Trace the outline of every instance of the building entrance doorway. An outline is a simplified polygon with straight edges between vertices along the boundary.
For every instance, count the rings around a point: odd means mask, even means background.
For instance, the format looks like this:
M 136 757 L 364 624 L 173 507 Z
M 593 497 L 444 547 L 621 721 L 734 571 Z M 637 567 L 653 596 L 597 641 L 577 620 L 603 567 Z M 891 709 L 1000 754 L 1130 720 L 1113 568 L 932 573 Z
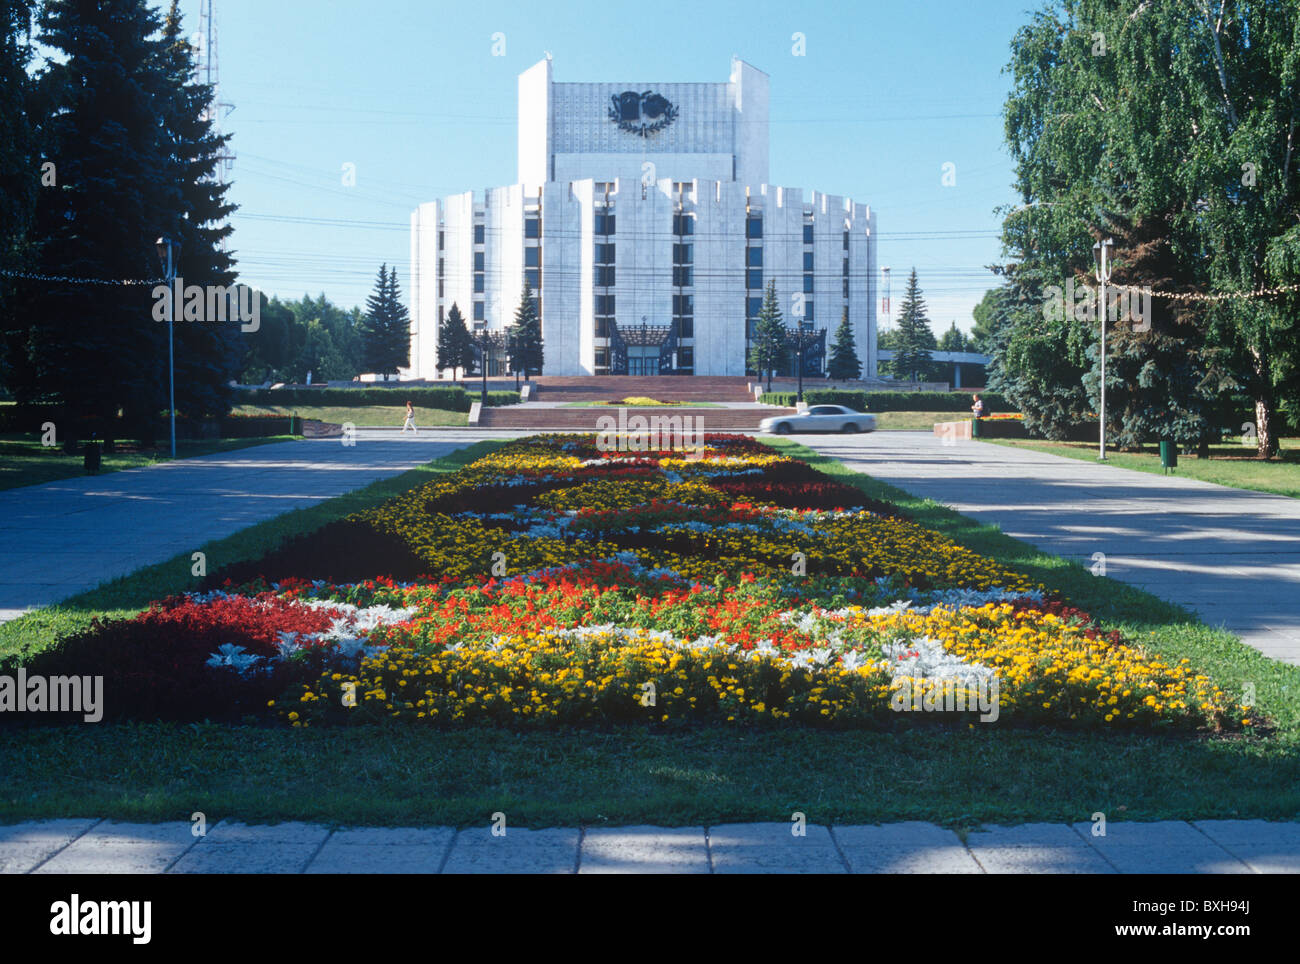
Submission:
M 659 375 L 659 350 L 657 346 L 628 346 L 628 375 Z

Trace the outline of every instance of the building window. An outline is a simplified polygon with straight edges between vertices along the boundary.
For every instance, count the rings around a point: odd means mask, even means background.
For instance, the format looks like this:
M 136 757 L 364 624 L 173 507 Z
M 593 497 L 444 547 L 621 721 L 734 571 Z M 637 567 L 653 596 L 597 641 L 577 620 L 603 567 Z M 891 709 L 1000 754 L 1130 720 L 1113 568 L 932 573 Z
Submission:
M 612 264 L 615 262 L 616 246 L 615 244 L 596 243 L 594 260 L 596 264 Z
M 693 294 L 673 295 L 673 314 L 677 316 L 682 316 L 693 315 Z
M 813 224 L 809 223 L 803 224 L 803 242 L 806 244 L 813 244 Z
M 596 214 L 594 217 L 594 233 L 598 235 L 607 235 L 614 234 L 616 230 L 616 216 L 613 214 Z
M 692 273 L 693 269 L 689 266 L 674 266 L 673 271 L 673 284 L 678 287 L 689 286 L 693 286 Z
M 438 308 L 438 320 L 439 324 L 442 324 L 444 319 L 444 310 L 443 306 L 439 305 Z
M 746 319 L 746 338 L 751 341 L 756 337 L 757 319 L 753 318 Z
M 535 268 L 525 269 L 525 278 L 527 285 L 535 291 L 540 288 L 540 270 Z
M 535 217 L 530 217 L 525 219 L 525 237 L 531 239 L 536 239 L 540 237 L 540 219 Z
M 540 248 L 533 246 L 525 247 L 525 267 L 540 267 Z
M 444 274 L 444 259 L 439 258 L 437 264 L 437 275 L 440 279 Z
M 749 318 L 755 318 L 760 314 L 762 306 L 763 297 L 757 297 L 751 296 L 746 298 L 746 316 Z
M 763 263 L 763 249 L 760 247 L 750 247 L 746 249 L 746 263 L 748 267 L 762 267 Z
M 615 296 L 599 294 L 595 296 L 595 314 L 600 315 L 611 316 L 615 314 Z
M 613 193 L 614 189 L 614 182 L 594 182 L 594 193 L 598 196 L 602 196 L 608 193 Z
M 673 182 L 673 186 L 672 190 L 673 194 L 687 194 L 693 189 L 693 182 Z
M 804 312 L 803 316 L 801 320 L 804 324 L 810 324 L 814 319 L 814 302 L 810 299 L 805 301 L 803 306 Z
M 595 337 L 600 338 L 608 338 L 608 319 L 604 317 L 597 317 L 594 321 Z
M 679 347 L 678 352 L 678 364 L 680 369 L 693 369 L 693 347 Z
M 441 298 L 445 297 L 444 290 L 444 279 L 440 278 L 437 280 L 438 297 Z
M 594 354 L 594 364 L 597 369 L 608 369 L 609 364 L 608 353 L 608 348 L 596 348 Z
M 845 258 L 842 263 L 842 275 L 845 279 L 849 277 L 849 262 L 847 258 Z
M 803 255 L 803 270 L 806 272 L 810 272 L 814 270 L 814 255 L 810 252 L 805 252 Z
M 445 248 L 445 233 L 441 229 L 438 233 L 438 250 L 442 252 Z
M 485 252 L 476 252 L 474 255 L 474 270 L 481 272 L 485 270 Z
M 761 217 L 747 217 L 746 235 L 748 239 L 761 239 L 763 236 L 763 226 Z
M 843 250 L 848 251 L 849 249 L 849 231 L 843 231 Z
M 673 263 L 678 265 L 693 264 L 693 244 L 681 244 L 675 243 L 673 246 Z
M 813 284 L 814 284 L 814 274 L 803 274 L 803 293 L 812 293 L 814 290 Z
M 485 243 L 485 226 L 482 224 L 476 224 L 474 227 L 474 234 L 473 243 L 477 245 L 481 245 Z
M 484 301 L 475 301 L 473 304 L 473 320 L 478 321 L 483 321 L 485 317 Z
M 847 278 L 843 280 L 843 298 L 847 300 L 850 296 L 849 289 L 849 282 Z
M 695 217 L 693 215 L 675 214 L 673 220 L 673 233 L 680 236 L 686 235 L 687 236 L 694 234 Z
M 597 266 L 595 270 L 595 284 L 598 286 L 607 287 L 615 285 L 615 266 L 611 265 Z
M 684 338 L 694 338 L 693 323 L 693 317 L 682 317 L 677 319 L 679 331 L 679 337 Z
M 762 289 L 763 286 L 762 269 L 751 268 L 746 270 L 746 287 L 751 290 L 758 289 Z
M 485 275 L 481 273 L 474 274 L 473 289 L 475 293 L 485 293 L 485 283 L 484 281 Z

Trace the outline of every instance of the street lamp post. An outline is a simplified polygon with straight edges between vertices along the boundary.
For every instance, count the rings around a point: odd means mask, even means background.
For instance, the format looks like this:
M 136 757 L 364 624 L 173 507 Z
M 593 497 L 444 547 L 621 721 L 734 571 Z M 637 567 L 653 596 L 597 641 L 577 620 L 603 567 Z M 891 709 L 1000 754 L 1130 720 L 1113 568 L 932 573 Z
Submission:
M 174 284 L 176 274 L 175 270 L 180 244 L 166 235 L 157 239 L 156 246 L 160 260 L 164 268 L 168 294 L 168 306 L 169 397 L 171 457 L 176 459 L 176 414 L 174 392 L 174 340 L 173 333 L 175 312 L 176 312 Z
M 1110 277 L 1109 252 L 1113 245 L 1113 239 L 1108 238 L 1104 241 L 1098 241 L 1093 246 L 1096 269 L 1096 276 L 1099 283 L 1100 347 L 1100 395 L 1099 418 L 1099 460 L 1106 460 L 1105 444 L 1106 420 L 1106 329 L 1107 315 L 1106 284 Z

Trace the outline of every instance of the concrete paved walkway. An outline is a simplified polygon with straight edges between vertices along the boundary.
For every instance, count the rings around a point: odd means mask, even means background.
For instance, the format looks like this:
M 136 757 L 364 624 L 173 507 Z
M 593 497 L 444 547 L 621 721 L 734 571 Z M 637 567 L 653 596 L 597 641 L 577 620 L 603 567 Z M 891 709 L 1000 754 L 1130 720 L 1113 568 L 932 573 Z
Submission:
M 277 443 L 135 469 L 0 491 L 0 621 L 15 618 L 27 609 L 49 605 L 145 566 L 160 562 L 291 510 L 311 506 L 409 469 L 491 435 L 480 431 L 427 429 L 414 436 L 393 431 L 357 434 L 356 444 L 345 446 L 339 439 Z
M 1144 473 L 974 440 L 946 444 L 928 432 L 883 432 L 857 436 L 793 435 L 789 437 L 915 495 L 933 499 L 979 521 L 998 524 L 1007 534 L 1092 568 L 1104 560 L 1106 576 L 1140 587 L 1199 614 L 1208 625 L 1223 626 L 1269 657 L 1300 665 L 1300 500 L 1270 494 L 1229 488 L 1184 478 Z
M 0 826 L 0 873 L 799 873 L 1208 873 L 1300 873 L 1300 824 L 1233 820 L 1108 824 L 1105 836 L 1093 836 L 1093 824 L 1031 824 L 972 832 L 963 841 L 955 832 L 923 822 L 849 826 L 806 825 L 804 836 L 793 836 L 791 823 L 758 823 L 715 826 L 519 829 L 506 826 L 504 835 L 494 835 L 488 826 L 458 831 L 449 827 L 332 829 L 302 822 L 257 827 L 224 820 L 195 837 L 191 823 L 134 824 L 87 819 L 63 819 Z

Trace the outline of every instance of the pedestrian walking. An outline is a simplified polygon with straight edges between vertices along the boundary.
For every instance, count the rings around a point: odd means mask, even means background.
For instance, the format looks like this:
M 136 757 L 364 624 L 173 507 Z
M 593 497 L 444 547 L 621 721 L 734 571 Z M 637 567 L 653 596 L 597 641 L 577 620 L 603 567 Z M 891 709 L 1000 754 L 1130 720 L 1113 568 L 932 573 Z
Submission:
M 403 435 L 409 426 L 414 434 L 418 434 L 418 430 L 415 424 L 414 417 L 414 411 L 412 403 L 409 399 L 406 403 L 406 411 L 404 424 L 402 428 Z

